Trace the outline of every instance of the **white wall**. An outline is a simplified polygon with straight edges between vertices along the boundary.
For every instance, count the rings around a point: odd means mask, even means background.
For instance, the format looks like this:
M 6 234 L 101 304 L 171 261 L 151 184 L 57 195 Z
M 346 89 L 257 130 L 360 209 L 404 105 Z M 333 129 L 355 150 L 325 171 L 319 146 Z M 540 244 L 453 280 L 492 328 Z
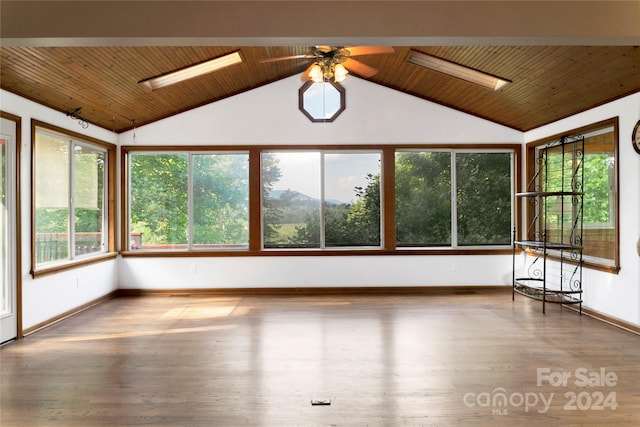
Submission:
M 584 278 L 585 306 L 635 325 L 640 325 L 640 258 L 634 249 L 640 233 L 640 155 L 634 152 L 630 142 L 632 128 L 640 116 L 640 93 L 523 134 L 514 130 L 349 76 L 346 82 L 347 109 L 333 124 L 311 123 L 297 108 L 298 78 L 293 77 L 136 129 L 136 145 L 321 144 L 440 143 L 519 143 L 531 141 L 615 116 L 620 116 L 620 182 L 621 272 L 615 275 L 587 269 Z M 507 255 L 485 256 L 404 256 L 165 258 L 125 258 L 92 265 L 33 280 L 30 275 L 30 122 L 32 118 L 106 141 L 128 145 L 134 144 L 132 131 L 117 135 L 94 126 L 84 130 L 65 115 L 0 90 L 0 110 L 22 117 L 22 151 L 21 172 L 22 192 L 23 328 L 28 328 L 109 293 L 119 287 L 149 289 L 188 288 L 368 286 L 511 285 L 511 257 Z
M 463 113 L 350 76 L 344 83 L 346 91 L 346 110 L 332 123 L 313 123 L 298 110 L 298 90 L 301 85 L 298 75 L 247 92 L 136 129 L 137 145 L 224 145 L 291 144 L 369 144 L 404 143 L 521 143 L 523 136 L 521 132 Z M 120 145 L 133 145 L 133 131 L 120 134 Z
M 350 76 L 345 82 L 346 96 L 346 110 L 332 123 L 312 123 L 298 109 L 298 90 L 301 84 L 297 75 L 266 86 L 136 129 L 136 145 L 324 144 L 447 143 L 522 143 L 522 132 L 508 128 Z M 119 278 L 121 288 L 161 289 L 166 288 L 304 287 L 357 286 L 510 285 L 511 257 L 506 255 L 482 256 L 410 256 L 362 256 L 190 258 L 123 258 Z M 132 131 L 120 135 L 121 145 L 134 145 Z
M 355 256 L 229 257 L 207 258 L 124 258 L 120 267 L 120 288 L 144 289 L 215 288 L 272 288 L 321 287 L 440 286 L 510 285 L 511 281 L 511 257 L 502 255 L 472 256 L 430 256 L 409 255 L 405 256 Z
M 21 232 L 22 246 L 22 299 L 23 329 L 27 329 L 103 296 L 117 289 L 117 262 L 113 260 L 35 279 L 30 276 L 31 232 L 31 119 L 36 119 L 40 121 L 99 139 L 106 142 L 117 144 L 117 134 L 94 126 L 83 129 L 73 120 L 65 115 L 0 89 L 0 110 L 22 118 L 21 173 L 21 191 L 22 209 L 21 216 L 22 228 Z
M 633 150 L 631 139 L 633 127 L 640 118 L 640 93 L 632 95 L 585 112 L 531 131 L 525 134 L 525 142 L 533 141 L 617 116 L 619 117 L 619 154 L 620 246 L 620 271 L 617 275 L 586 268 L 583 273 L 584 305 L 589 308 L 636 325 L 640 325 L 640 257 L 635 247 L 640 237 L 640 155 Z

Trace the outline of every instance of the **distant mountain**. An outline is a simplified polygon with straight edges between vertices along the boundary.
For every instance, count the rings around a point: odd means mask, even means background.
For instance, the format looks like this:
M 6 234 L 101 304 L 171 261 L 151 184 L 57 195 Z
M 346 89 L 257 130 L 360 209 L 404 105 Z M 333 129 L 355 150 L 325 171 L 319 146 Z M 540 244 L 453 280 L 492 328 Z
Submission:
M 287 192 L 291 198 L 291 202 L 293 206 L 300 206 L 319 207 L 319 199 L 309 196 L 294 190 L 272 190 L 269 195 L 275 199 L 280 199 Z M 337 205 L 345 204 L 347 203 L 338 200 L 330 199 L 325 200 L 326 204 Z

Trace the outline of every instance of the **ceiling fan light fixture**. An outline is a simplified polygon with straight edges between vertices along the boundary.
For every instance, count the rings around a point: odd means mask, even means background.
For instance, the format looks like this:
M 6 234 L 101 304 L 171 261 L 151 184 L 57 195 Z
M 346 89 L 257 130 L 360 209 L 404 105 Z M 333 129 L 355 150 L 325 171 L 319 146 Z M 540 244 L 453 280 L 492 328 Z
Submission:
M 346 79 L 348 72 L 346 68 L 341 64 L 339 63 L 335 65 L 334 72 L 334 81 L 338 83 L 342 82 Z
M 324 80 L 324 74 L 320 65 L 318 64 L 314 64 L 309 73 L 309 77 L 313 82 L 318 83 L 323 82 Z
M 511 81 L 486 73 L 440 58 L 413 50 L 411 50 L 411 54 L 408 60 L 408 62 L 461 79 L 490 89 L 496 91 Z
M 139 83 L 147 87 L 153 91 L 163 87 L 171 85 L 186 80 L 210 73 L 225 67 L 243 62 L 238 50 L 232 53 L 172 72 L 156 77 L 140 81 Z

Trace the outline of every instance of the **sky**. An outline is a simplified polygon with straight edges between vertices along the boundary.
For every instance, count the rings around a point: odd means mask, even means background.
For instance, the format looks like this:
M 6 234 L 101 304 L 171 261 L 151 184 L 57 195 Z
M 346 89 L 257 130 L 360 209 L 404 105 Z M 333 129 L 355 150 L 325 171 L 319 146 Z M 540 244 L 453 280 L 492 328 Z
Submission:
M 353 200 L 355 196 L 354 187 L 359 186 L 366 187 L 367 183 L 366 177 L 369 173 L 378 174 L 380 170 L 380 153 L 335 153 L 325 152 L 324 156 L 325 160 L 325 200 L 336 200 L 347 203 Z M 278 152 L 279 164 L 282 174 L 281 180 L 274 185 L 274 190 L 294 190 L 314 198 L 320 198 L 321 160 L 322 153 L 316 152 Z
M 310 115 L 316 119 L 329 119 L 337 113 L 341 105 L 340 98 L 340 92 L 328 83 L 324 83 L 320 84 L 312 84 L 309 88 L 304 91 L 303 98 L 304 108 Z

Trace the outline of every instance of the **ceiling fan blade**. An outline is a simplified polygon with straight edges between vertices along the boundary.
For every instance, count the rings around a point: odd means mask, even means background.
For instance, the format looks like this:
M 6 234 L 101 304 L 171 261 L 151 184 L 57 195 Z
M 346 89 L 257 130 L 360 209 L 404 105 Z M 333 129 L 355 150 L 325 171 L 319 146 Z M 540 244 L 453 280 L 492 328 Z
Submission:
M 391 46 L 355 46 L 353 47 L 347 47 L 344 49 L 349 50 L 350 56 L 367 55 L 372 54 L 382 54 L 395 53 L 395 49 Z
M 286 60 L 299 59 L 308 59 L 315 58 L 315 55 L 307 54 L 303 54 L 305 55 L 297 55 L 287 56 L 272 58 L 268 58 L 259 60 L 260 63 L 264 63 L 280 61 Z
M 312 67 L 316 64 L 314 63 L 313 63 L 309 65 L 309 66 L 301 75 L 300 79 L 304 82 L 311 80 L 310 76 L 309 75 L 310 72 Z
M 342 64 L 351 72 L 353 72 L 358 75 L 365 78 L 369 78 L 376 74 L 379 71 L 375 68 L 361 62 L 350 58 L 347 58 Z

